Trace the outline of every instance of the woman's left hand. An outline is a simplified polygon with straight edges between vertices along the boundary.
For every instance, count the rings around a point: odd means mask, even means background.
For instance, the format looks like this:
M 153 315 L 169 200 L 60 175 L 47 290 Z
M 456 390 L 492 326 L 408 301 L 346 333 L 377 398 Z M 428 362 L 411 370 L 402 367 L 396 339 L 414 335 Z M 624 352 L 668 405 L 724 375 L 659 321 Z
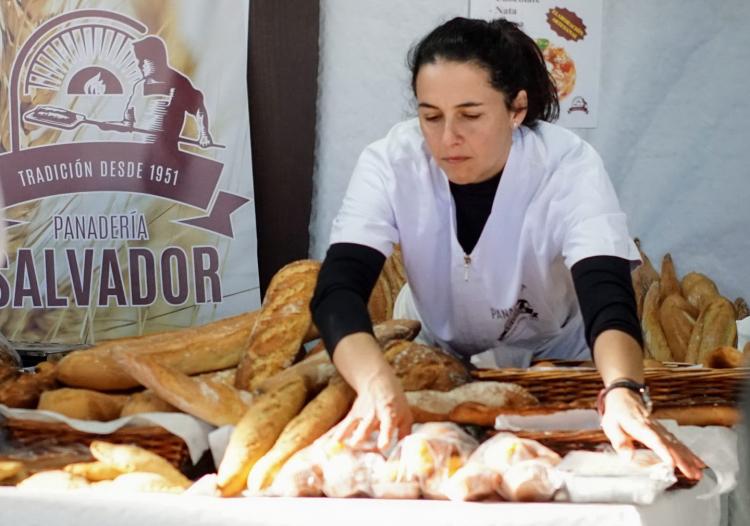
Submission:
M 607 393 L 605 401 L 605 411 L 601 421 L 601 427 L 617 452 L 626 452 L 634 450 L 633 440 L 637 440 L 656 454 L 665 462 L 680 469 L 688 478 L 697 480 L 701 478 L 705 463 L 657 421 L 651 418 L 637 394 L 625 388 L 618 388 Z

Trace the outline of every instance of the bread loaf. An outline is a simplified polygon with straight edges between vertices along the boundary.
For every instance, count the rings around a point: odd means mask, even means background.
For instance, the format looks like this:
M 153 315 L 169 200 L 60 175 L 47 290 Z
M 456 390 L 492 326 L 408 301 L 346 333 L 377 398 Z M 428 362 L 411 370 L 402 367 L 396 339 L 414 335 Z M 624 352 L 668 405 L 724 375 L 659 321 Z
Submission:
M 351 406 L 357 393 L 338 375 L 331 379 L 329 385 L 304 407 L 302 411 L 288 423 L 272 448 L 253 466 L 248 477 L 247 488 L 253 494 L 257 494 L 271 485 L 276 474 L 287 460 L 296 452 L 311 444 L 329 430 L 343 418 Z
M 417 337 L 421 329 L 421 323 L 415 320 L 399 319 L 392 319 L 377 324 L 373 326 L 373 334 L 379 344 L 383 347 L 395 340 L 405 340 L 412 341 Z M 307 355 L 316 354 L 325 350 L 324 342 L 321 340 Z
M 373 323 L 376 324 L 392 319 L 395 301 L 401 289 L 406 282 L 406 275 L 403 263 L 401 251 L 399 245 L 395 245 L 392 253 L 386 260 L 382 270 L 375 284 L 368 302 L 368 311 Z
M 124 371 L 142 385 L 155 393 L 163 400 L 182 411 L 202 419 L 216 426 L 236 424 L 248 408 L 253 396 L 249 393 L 244 392 L 222 382 L 190 377 L 172 368 L 157 363 L 153 356 L 124 353 L 118 357 Z
M 90 482 L 98 482 L 106 480 L 113 480 L 124 473 L 114 467 L 99 461 L 75 463 L 64 466 L 63 470 L 74 475 L 82 477 L 86 479 Z
M 56 384 L 55 375 L 55 366 L 47 362 L 42 362 L 36 368 L 35 373 L 27 373 L 21 374 L 4 382 L 0 387 L 0 403 L 13 408 L 24 408 L 31 409 L 36 408 L 41 393 L 47 390 L 54 388 Z
M 128 399 L 127 395 L 112 395 L 84 389 L 63 388 L 42 392 L 37 409 L 55 412 L 72 418 L 81 420 L 108 421 L 117 419 Z
M 286 425 L 296 416 L 304 405 L 307 393 L 304 381 L 300 378 L 296 378 L 278 389 L 257 397 L 237 424 L 232 434 L 227 448 L 218 470 L 217 484 L 223 497 L 238 495 L 246 486 L 248 474 L 257 461 L 270 450 Z
M 715 425 L 731 427 L 738 423 L 740 418 L 739 410 L 735 407 L 731 406 L 697 405 L 693 406 L 673 407 L 656 407 L 651 416 L 656 419 L 667 419 L 676 420 L 679 425 L 687 425 L 704 426 Z
M 743 353 L 734 347 L 728 346 L 721 346 L 703 356 L 701 363 L 704 367 L 719 369 L 743 367 Z
M 749 316 L 750 316 L 750 308 L 744 298 L 740 297 L 735 299 L 734 304 L 737 320 L 741 320 Z
M 662 362 L 674 360 L 659 320 L 660 282 L 654 281 L 649 289 L 644 300 L 643 315 L 641 322 L 644 338 L 645 351 L 648 357 Z
M 701 313 L 697 321 L 690 340 L 686 360 L 692 363 L 701 363 L 706 355 L 718 347 L 727 346 L 736 346 L 737 342 L 736 317 L 732 303 L 721 295 L 711 301 Z
M 654 281 L 659 281 L 660 277 L 647 255 L 642 249 L 641 244 L 639 239 L 635 237 L 634 241 L 639 251 L 642 262 L 632 273 L 631 277 L 633 284 L 637 307 L 637 312 L 639 319 L 642 319 L 643 303 L 647 292 Z
M 669 348 L 672 354 L 673 359 L 679 362 L 684 361 L 687 355 L 690 338 L 696 321 L 695 316 L 690 313 L 695 312 L 695 308 L 680 295 L 676 294 L 671 294 L 664 299 L 659 309 L 659 320 Z
M 25 470 L 24 464 L 20 462 L 16 461 L 4 461 L 0 460 L 0 482 L 7 480 L 19 478 L 19 476 L 23 474 Z
M 688 301 L 702 312 L 712 300 L 720 296 L 715 283 L 706 276 L 700 273 L 692 272 L 685 275 L 681 282 L 681 286 L 683 295 Z
M 312 323 L 309 306 L 317 280 L 320 263 L 312 260 L 304 260 L 294 262 L 282 268 L 271 280 L 259 315 L 253 327 L 249 340 L 249 345 L 243 353 L 236 375 L 235 386 L 241 389 L 254 390 L 266 379 L 291 365 L 299 352 Z
M 187 374 L 195 374 L 209 371 L 225 369 L 236 366 L 245 348 L 258 312 L 250 312 L 197 327 L 182 330 L 104 342 L 90 349 L 76 351 L 66 356 L 60 361 L 57 376 L 59 381 L 70 386 L 104 391 L 128 389 L 138 386 L 138 382 L 122 370 L 114 356 L 119 353 L 151 354 L 161 364 Z
M 114 444 L 102 441 L 93 441 L 90 445 L 91 454 L 99 461 L 123 473 L 142 472 L 155 473 L 165 478 L 172 485 L 186 488 L 192 483 L 184 475 L 165 459 L 157 454 L 134 445 Z
M 72 474 L 62 470 L 51 470 L 49 471 L 44 471 L 34 474 L 18 483 L 16 487 L 23 490 L 42 491 L 57 491 L 88 488 L 89 484 L 85 478 Z
M 400 380 L 405 391 L 415 391 L 428 389 L 440 391 L 447 391 L 471 381 L 469 373 L 461 362 L 438 349 L 421 344 L 405 341 L 395 341 L 386 346 L 384 357 L 389 363 Z
M 481 425 L 491 425 L 495 422 L 493 415 L 490 420 L 489 412 L 481 408 L 504 409 L 526 407 L 538 405 L 538 400 L 525 389 L 516 384 L 486 381 L 478 381 L 465 384 L 447 392 L 430 390 L 414 391 L 407 392 L 406 396 L 416 422 L 441 421 L 450 420 L 455 422 L 454 418 L 460 418 L 460 422 Z M 454 413 L 460 406 L 464 408 Z
M 681 296 L 682 292 L 680 282 L 678 281 L 676 272 L 670 252 L 663 257 L 661 268 L 660 285 L 660 300 L 663 302 L 668 296 L 673 295 Z
M 162 412 L 179 412 L 177 408 L 165 401 L 153 392 L 149 390 L 148 390 L 131 395 L 123 407 L 120 414 L 121 417 L 131 416 L 136 414 Z

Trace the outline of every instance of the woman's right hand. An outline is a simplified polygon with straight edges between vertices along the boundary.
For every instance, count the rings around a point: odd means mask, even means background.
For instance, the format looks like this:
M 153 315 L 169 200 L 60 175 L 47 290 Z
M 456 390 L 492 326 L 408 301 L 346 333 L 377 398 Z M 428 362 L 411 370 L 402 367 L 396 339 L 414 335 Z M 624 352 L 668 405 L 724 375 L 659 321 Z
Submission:
M 383 356 L 380 347 L 370 334 L 358 333 L 346 337 L 339 343 L 334 354 L 334 361 L 339 371 L 358 394 L 349 413 L 337 427 L 334 437 L 354 448 L 362 447 L 374 431 L 378 432 L 377 448 L 384 452 L 397 440 L 409 434 L 413 420 L 404 392 L 399 380 Z

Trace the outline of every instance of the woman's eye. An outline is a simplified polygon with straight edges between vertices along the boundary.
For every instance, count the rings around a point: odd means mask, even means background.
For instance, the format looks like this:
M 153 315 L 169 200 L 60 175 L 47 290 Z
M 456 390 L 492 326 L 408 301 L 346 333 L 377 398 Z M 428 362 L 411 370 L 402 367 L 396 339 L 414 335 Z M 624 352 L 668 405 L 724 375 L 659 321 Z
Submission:
M 423 117 L 425 121 L 430 122 L 434 122 L 440 119 L 440 116 L 438 115 L 426 115 Z
M 481 115 L 482 114 L 464 114 L 465 119 L 474 120 L 478 119 Z

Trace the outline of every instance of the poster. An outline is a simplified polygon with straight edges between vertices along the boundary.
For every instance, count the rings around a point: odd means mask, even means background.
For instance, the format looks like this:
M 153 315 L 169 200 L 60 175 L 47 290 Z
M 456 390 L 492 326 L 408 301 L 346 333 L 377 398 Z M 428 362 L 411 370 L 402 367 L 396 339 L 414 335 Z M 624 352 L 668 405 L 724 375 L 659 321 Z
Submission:
M 597 126 L 599 95 L 599 78 L 601 54 L 602 0 L 470 0 L 470 16 L 475 18 L 492 19 L 501 17 L 520 24 L 521 28 L 536 41 L 542 51 L 550 73 L 557 87 L 560 104 L 559 124 L 569 128 L 593 128 Z
M 256 308 L 260 305 L 246 76 L 249 0 L 51 0 L 0 3 L 1 58 L 0 69 L 0 184 L 6 253 L 0 264 L 0 330 L 12 341 L 67 343 L 88 343 L 198 325 Z

